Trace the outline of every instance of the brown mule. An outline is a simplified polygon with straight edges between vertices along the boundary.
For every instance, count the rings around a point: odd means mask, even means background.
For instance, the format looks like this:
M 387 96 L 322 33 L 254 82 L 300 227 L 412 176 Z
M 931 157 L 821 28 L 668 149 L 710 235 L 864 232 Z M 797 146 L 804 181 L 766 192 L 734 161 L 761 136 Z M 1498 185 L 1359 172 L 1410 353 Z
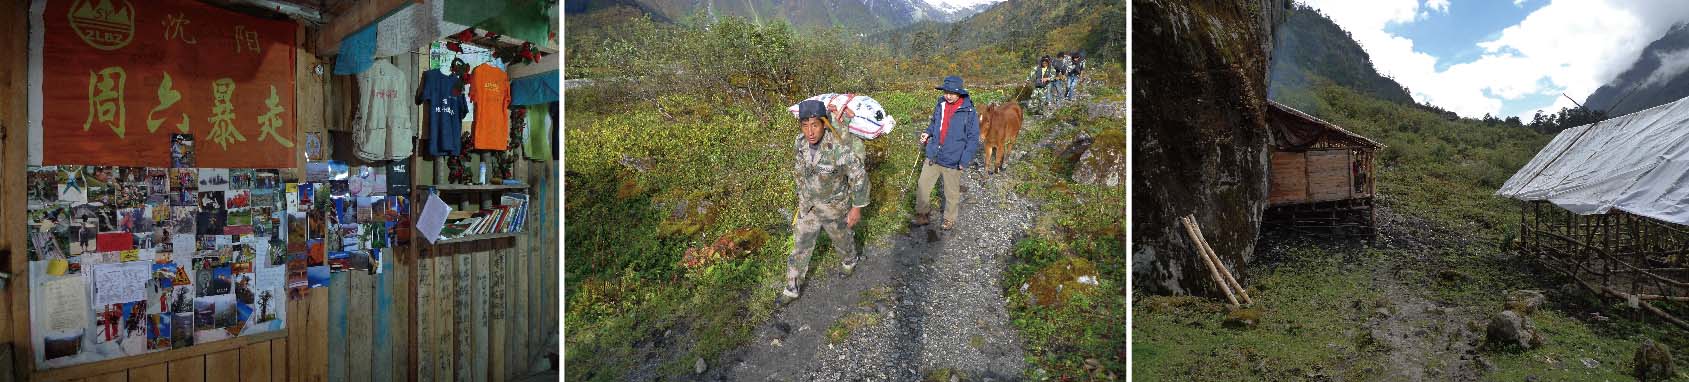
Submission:
M 1023 111 L 1017 102 L 994 102 L 986 106 L 984 113 L 980 114 L 981 137 L 983 144 L 985 167 L 988 174 L 1000 171 L 1005 161 L 1007 153 L 1011 148 L 1022 126 L 1023 118 Z

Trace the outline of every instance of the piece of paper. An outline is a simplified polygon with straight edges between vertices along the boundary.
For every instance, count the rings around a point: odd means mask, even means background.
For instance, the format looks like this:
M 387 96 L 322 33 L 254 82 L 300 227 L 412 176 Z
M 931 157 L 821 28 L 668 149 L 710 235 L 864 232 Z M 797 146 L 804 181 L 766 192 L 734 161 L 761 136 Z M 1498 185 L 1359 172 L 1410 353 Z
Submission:
M 150 272 L 150 264 L 146 261 L 136 261 L 101 265 L 92 268 L 92 274 L 95 291 L 94 306 L 102 306 L 144 300 L 146 287 Z
M 427 240 L 431 243 L 437 242 L 440 237 L 440 231 L 443 229 L 446 217 L 451 211 L 451 207 L 447 205 L 434 193 L 430 193 L 429 198 L 423 210 L 416 223 L 417 228 Z
M 86 279 L 78 276 L 53 279 L 42 283 L 38 287 L 36 293 L 40 293 L 41 301 L 47 302 L 45 309 L 45 319 L 43 323 L 47 332 L 58 332 L 79 330 L 88 325 L 88 311 L 90 306 L 87 302 Z

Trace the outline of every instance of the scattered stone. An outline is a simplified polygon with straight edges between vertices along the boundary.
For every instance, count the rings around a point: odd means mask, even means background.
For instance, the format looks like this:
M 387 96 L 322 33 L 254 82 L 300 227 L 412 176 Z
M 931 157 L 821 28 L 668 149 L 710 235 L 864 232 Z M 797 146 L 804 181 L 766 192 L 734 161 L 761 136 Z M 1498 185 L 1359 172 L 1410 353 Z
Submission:
M 1261 316 L 1261 312 L 1255 308 L 1242 308 L 1234 310 L 1227 314 L 1223 326 L 1236 329 L 1252 329 L 1259 323 Z
M 1645 339 L 1635 353 L 1633 375 L 1642 381 L 1661 380 L 1667 380 L 1677 375 L 1669 348 L 1650 339 Z
M 783 341 L 778 338 L 774 338 L 770 343 L 770 345 L 775 347 L 779 347 L 783 346 Z
M 1477 359 L 1477 363 L 1482 370 L 1487 373 L 1494 372 L 1499 369 L 1495 364 L 1486 358 L 1480 357 Z
M 1048 265 L 1034 274 L 1022 292 L 1027 294 L 1029 301 L 1036 305 L 1045 306 L 1060 306 L 1076 295 L 1089 294 L 1095 290 L 1098 284 L 1099 274 L 1093 263 L 1079 257 L 1067 256 Z
M 1600 366 L 1600 362 L 1596 360 L 1588 358 L 1583 358 L 1579 361 L 1587 368 L 1596 368 Z
M 1542 345 L 1544 339 L 1531 320 L 1511 310 L 1507 310 L 1496 314 L 1492 317 L 1487 327 L 1486 336 L 1488 342 L 1495 346 L 1518 346 L 1524 349 L 1532 349 Z
M 1125 142 L 1124 133 L 1119 130 L 1109 130 L 1098 134 L 1091 146 L 1081 156 L 1074 169 L 1073 180 L 1079 183 L 1107 185 L 1111 187 L 1118 186 L 1125 175 Z
M 694 364 L 694 369 L 696 374 L 703 374 L 706 370 L 706 365 L 704 360 L 700 357 L 701 358 L 697 358 Z
M 1521 315 L 1529 315 L 1537 310 L 1547 299 L 1541 291 L 1533 290 L 1515 290 L 1508 293 L 1505 304 L 1505 308 L 1519 313 Z

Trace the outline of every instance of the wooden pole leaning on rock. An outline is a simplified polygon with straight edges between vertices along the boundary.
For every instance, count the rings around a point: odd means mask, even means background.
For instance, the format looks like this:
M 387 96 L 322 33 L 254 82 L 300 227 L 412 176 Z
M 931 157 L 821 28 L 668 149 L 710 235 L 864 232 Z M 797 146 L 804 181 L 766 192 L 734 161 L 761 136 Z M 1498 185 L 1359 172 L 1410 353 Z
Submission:
M 1207 255 L 1204 244 L 1199 231 L 1194 223 L 1194 218 L 1187 216 L 1188 217 L 1179 218 L 1188 236 L 1190 237 L 1198 255 L 1206 266 L 1210 273 L 1212 279 L 1224 294 L 1229 302 L 1235 307 L 1239 306 L 1239 302 L 1232 292 L 1229 284 L 1223 278 L 1218 269 L 1218 265 L 1210 258 Z
M 1222 277 L 1222 287 L 1228 288 L 1239 296 L 1244 304 L 1252 305 L 1253 301 L 1248 295 L 1246 289 L 1242 287 L 1229 270 L 1220 259 L 1217 254 L 1207 242 L 1192 214 L 1182 219 L 1186 225 L 1187 232 L 1193 235 L 1193 240 L 1199 248 L 1199 252 L 1211 265 L 1212 269 Z

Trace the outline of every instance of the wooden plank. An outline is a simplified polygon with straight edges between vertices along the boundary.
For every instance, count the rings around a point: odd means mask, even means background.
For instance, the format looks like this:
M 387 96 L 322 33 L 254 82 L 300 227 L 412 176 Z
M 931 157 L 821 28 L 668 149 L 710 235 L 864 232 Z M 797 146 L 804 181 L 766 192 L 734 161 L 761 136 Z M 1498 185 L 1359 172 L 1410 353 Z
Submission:
M 323 132 L 322 110 L 324 103 L 322 99 L 322 84 L 329 69 L 305 49 L 308 31 L 303 24 L 296 29 L 295 38 L 302 43 L 295 48 L 296 65 L 295 72 L 295 103 L 293 107 L 297 128 L 294 142 L 304 142 L 307 132 Z M 295 346 L 286 347 L 286 369 L 294 369 L 287 373 L 287 382 L 305 382 L 313 363 L 307 361 L 314 355 L 310 350 L 311 339 L 313 332 L 308 327 L 311 306 L 310 297 L 300 299 L 288 299 L 287 313 L 288 343 Z M 305 163 L 303 143 L 296 146 L 296 174 L 303 174 Z
M 205 377 L 207 381 L 237 381 L 241 364 L 240 349 L 230 350 L 208 354 L 204 357 L 205 361 Z
M 490 326 L 488 353 L 489 360 L 490 380 L 496 382 L 503 382 L 511 372 L 506 359 L 508 355 L 506 347 L 508 342 L 506 338 L 507 333 L 505 313 L 508 287 L 505 276 L 507 265 L 506 259 L 510 251 L 506 248 L 494 251 L 486 271 L 488 275 L 487 283 L 489 290 L 487 297 L 488 311 Z
M 201 356 L 195 356 L 169 362 L 168 373 L 171 381 L 176 382 L 205 382 L 205 357 Z
M 456 352 L 454 372 L 455 380 L 462 382 L 473 381 L 474 334 L 473 330 L 473 287 L 471 275 L 472 268 L 470 254 L 458 254 L 452 256 L 455 263 L 453 269 L 454 273 L 452 285 L 455 290 L 453 324 L 456 341 L 455 352 Z
M 348 339 L 347 308 L 350 301 L 348 297 L 349 289 L 347 272 L 336 272 L 331 275 L 329 284 L 325 289 L 329 298 L 328 302 L 327 331 L 328 342 L 327 377 L 332 381 L 342 381 L 347 380 L 347 361 Z
M 370 321 L 369 362 L 370 367 L 368 380 L 386 382 L 392 380 L 393 369 L 389 367 L 393 362 L 396 349 L 392 345 L 390 329 L 394 326 L 393 290 L 389 288 L 390 277 L 394 271 L 392 251 L 388 249 L 382 249 L 380 259 L 384 272 L 373 276 L 374 288 L 372 308 L 375 312 Z
M 328 56 L 336 53 L 340 43 L 345 37 L 377 22 L 388 15 L 410 4 L 421 4 L 422 0 L 372 0 L 368 1 L 354 2 L 352 7 L 338 14 L 325 16 L 331 17 L 321 29 L 313 52 L 319 56 Z
M 452 279 L 454 264 L 451 257 L 435 253 L 435 293 L 433 305 L 436 309 L 434 316 L 437 336 L 435 348 L 436 362 L 436 370 L 435 381 L 449 381 L 454 380 L 455 329 L 452 325 L 452 319 L 455 308 L 452 302 L 455 296 L 455 290 L 452 286 Z
M 248 344 L 239 350 L 239 366 L 240 382 L 267 382 L 271 380 L 272 369 L 271 360 L 271 342 Z
M 270 342 L 271 368 L 271 381 L 276 382 L 287 381 L 290 374 L 288 371 L 290 365 L 288 363 L 289 357 L 288 342 L 288 338 L 280 338 Z
M 417 381 L 424 382 L 431 382 L 434 374 L 434 346 L 437 342 L 433 340 L 436 336 L 431 306 L 437 301 L 433 297 L 433 267 L 434 261 L 430 259 L 422 259 L 416 262 L 417 280 L 415 306 L 422 309 L 415 319 L 417 326 L 414 340 L 417 345 L 416 359 Z
M 273 331 L 247 336 L 242 336 L 176 349 L 122 358 L 84 365 L 48 370 L 35 373 L 32 380 L 62 380 L 91 377 L 117 371 L 166 362 L 187 357 L 196 357 L 211 353 L 234 350 L 251 343 L 264 342 L 283 337 L 287 334 L 283 331 Z
M 488 379 L 489 355 L 490 347 L 488 342 L 490 318 L 488 308 L 490 304 L 489 299 L 488 261 L 491 254 L 487 252 L 480 252 L 472 255 L 472 270 L 471 275 L 474 291 L 472 306 L 473 310 L 472 322 L 474 330 L 473 380 L 484 381 Z
M 128 370 L 128 382 L 164 382 L 169 380 L 168 375 L 168 363 L 158 363 L 150 365 L 136 368 Z
M 27 71 L 28 66 L 29 0 L 0 0 L 0 5 L 11 10 L 0 17 L 0 28 L 9 38 L 0 39 L 0 53 L 4 54 L 4 65 L 0 65 L 5 74 L 0 78 L 0 122 L 0 164 L 5 164 L 0 173 L 0 219 L 10 222 L 27 222 L 27 198 L 25 192 L 25 176 L 28 146 L 27 109 L 28 94 Z M 4 295 L 0 300 L 0 343 L 9 342 L 14 349 L 9 363 L 0 366 L 9 370 L 0 373 L 9 375 L 0 379 L 28 380 L 26 372 L 33 370 L 34 350 L 30 334 L 28 272 L 25 224 L 0 224 L 0 249 L 6 271 L 12 275 L 5 284 Z
M 1349 180 L 1351 170 L 1348 150 L 1318 150 L 1307 152 L 1309 195 L 1310 199 L 1322 201 L 1345 199 L 1349 197 L 1352 190 Z
M 507 314 L 507 360 L 508 369 L 514 376 L 516 372 L 526 370 L 527 365 L 524 354 L 525 350 L 525 339 L 528 332 L 525 306 L 526 286 L 524 281 L 526 273 L 518 263 L 526 258 L 528 252 L 523 249 L 519 249 L 506 258 L 506 282 L 508 290 L 506 294 Z
M 373 306 L 374 296 L 374 278 L 365 271 L 345 271 L 348 291 L 345 310 L 346 318 L 346 359 L 347 381 L 369 381 L 371 373 L 370 366 L 371 354 Z
M 1299 152 L 1287 152 L 1275 151 L 1272 155 L 1269 177 L 1270 181 L 1269 204 L 1275 204 L 1299 201 L 1306 199 L 1305 157 Z
M 328 327 L 329 295 L 328 288 L 314 288 L 308 298 L 310 307 L 306 325 L 307 339 L 303 350 L 308 354 L 302 365 L 296 369 L 304 374 L 302 379 L 306 381 L 323 381 L 328 379 L 329 348 L 328 343 L 329 331 Z
M 86 379 L 90 382 L 126 382 L 128 379 L 128 375 L 127 371 L 118 371 Z

